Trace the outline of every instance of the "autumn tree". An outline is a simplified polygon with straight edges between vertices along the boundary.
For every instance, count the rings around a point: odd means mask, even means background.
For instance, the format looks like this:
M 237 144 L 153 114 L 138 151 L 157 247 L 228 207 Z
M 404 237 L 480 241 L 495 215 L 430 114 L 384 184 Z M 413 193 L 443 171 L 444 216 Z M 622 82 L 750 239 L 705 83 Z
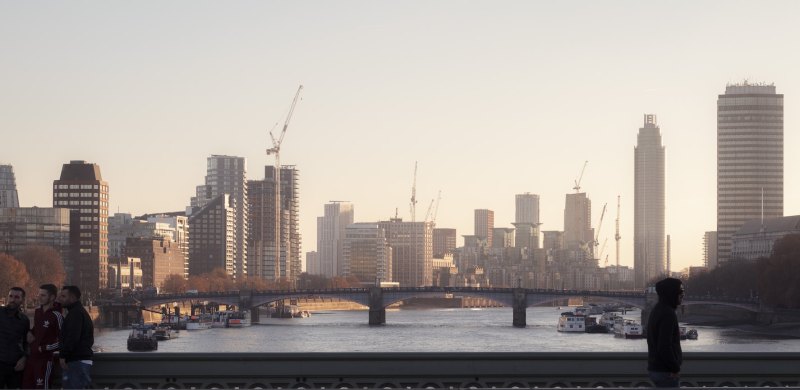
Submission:
M 209 292 L 209 284 L 208 280 L 201 275 L 190 275 L 187 283 L 188 285 L 188 289 L 196 290 L 202 292 Z
M 4 298 L 11 287 L 23 287 L 26 291 L 26 300 L 28 299 L 35 298 L 35 296 L 29 288 L 30 280 L 28 273 L 23 263 L 22 263 L 12 256 L 5 253 L 0 253 L 0 291 L 3 295 Z
M 25 267 L 29 275 L 31 287 L 36 288 L 41 285 L 49 283 L 58 286 L 62 286 L 66 277 L 66 275 L 60 254 L 53 248 L 49 246 L 39 245 L 31 245 L 26 247 L 15 256 Z
M 270 289 L 270 284 L 263 279 L 258 277 L 252 276 L 245 276 L 236 281 L 236 285 L 237 289 L 242 290 L 254 290 L 258 291 Z
M 788 308 L 800 308 L 800 235 L 792 233 L 775 242 L 771 256 L 760 260 L 757 267 L 758 287 L 759 296 L 766 305 Z
M 167 293 L 175 294 L 176 293 L 184 293 L 187 289 L 188 283 L 186 279 L 181 275 L 175 274 L 169 274 L 162 283 L 161 288 L 162 292 Z

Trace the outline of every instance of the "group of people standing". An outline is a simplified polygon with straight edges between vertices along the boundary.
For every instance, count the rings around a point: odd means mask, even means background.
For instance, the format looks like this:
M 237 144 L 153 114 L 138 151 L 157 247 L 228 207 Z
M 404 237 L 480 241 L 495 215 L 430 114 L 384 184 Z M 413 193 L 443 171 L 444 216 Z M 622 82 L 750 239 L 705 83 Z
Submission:
M 33 324 L 23 310 L 26 294 L 22 287 L 13 287 L 9 290 L 5 306 L 0 309 L 0 388 L 51 389 L 53 382 L 53 377 L 58 365 L 62 372 L 61 384 L 64 389 L 83 389 L 91 386 L 90 371 L 92 365 L 93 325 L 91 318 L 81 303 L 81 290 L 75 286 L 65 286 L 59 291 L 54 284 L 45 284 L 40 286 L 37 299 L 40 306 L 35 310 Z

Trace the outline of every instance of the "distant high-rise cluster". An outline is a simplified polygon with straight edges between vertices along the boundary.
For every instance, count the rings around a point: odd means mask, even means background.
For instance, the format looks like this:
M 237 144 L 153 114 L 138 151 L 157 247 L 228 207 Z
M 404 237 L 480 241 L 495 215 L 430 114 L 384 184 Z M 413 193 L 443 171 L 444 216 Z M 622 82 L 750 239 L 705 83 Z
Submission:
M 656 115 L 644 115 L 644 125 L 639 131 L 634 152 L 634 255 L 635 287 L 639 289 L 643 288 L 655 278 L 666 276 L 667 272 L 665 244 L 665 149 L 661 142 L 661 132 L 656 120 Z
M 717 103 L 717 253 L 719 265 L 737 260 L 731 257 L 732 237 L 748 220 L 779 217 L 783 216 L 784 155 L 783 150 L 784 131 L 783 126 L 783 94 L 777 94 L 774 85 L 753 84 L 746 82 L 727 86 L 725 94 L 719 95 Z

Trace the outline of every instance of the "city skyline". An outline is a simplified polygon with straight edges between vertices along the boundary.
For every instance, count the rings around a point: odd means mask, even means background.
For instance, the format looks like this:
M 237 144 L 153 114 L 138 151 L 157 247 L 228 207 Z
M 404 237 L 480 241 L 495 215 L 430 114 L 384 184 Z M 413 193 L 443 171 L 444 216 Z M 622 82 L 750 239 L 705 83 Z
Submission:
M 214 154 L 247 157 L 249 178 L 273 160 L 264 154 L 272 124 L 283 121 L 298 83 L 306 86 L 281 150 L 281 161 L 302 171 L 300 223 L 304 252 L 316 250 L 316 216 L 329 199 L 349 199 L 358 210 L 355 222 L 378 222 L 398 214 L 407 222 L 414 161 L 419 161 L 417 220 L 440 189 L 442 193 L 436 227 L 457 229 L 459 236 L 473 231 L 473 209 L 494 210 L 496 227 L 513 227 L 515 194 L 539 194 L 541 230 L 563 230 L 564 195 L 570 193 L 584 161 L 589 161 L 581 186 L 593 203 L 592 225 L 595 229 L 604 203 L 609 205 L 599 239 L 613 238 L 614 203 L 621 195 L 621 264 L 633 266 L 633 150 L 642 113 L 657 114 L 668 153 L 666 167 L 666 233 L 672 236 L 672 270 L 702 263 L 703 233 L 716 229 L 716 100 L 728 84 L 747 80 L 773 83 L 785 97 L 784 215 L 800 214 L 800 184 L 791 178 L 799 166 L 797 124 L 800 58 L 791 50 L 800 30 L 791 19 L 800 6 L 791 2 L 745 3 L 730 8 L 718 2 L 657 5 L 632 3 L 569 5 L 509 2 L 503 8 L 487 4 L 363 3 L 301 5 L 269 3 L 227 5 L 177 3 L 164 5 L 113 4 L 77 6 L 12 3 L 0 4 L 1 40 L 8 54 L 0 67 L 2 140 L 13 139 L 14 148 L 4 147 L 0 163 L 13 165 L 21 206 L 50 207 L 51 186 L 64 162 L 83 159 L 100 165 L 111 189 L 109 210 L 140 214 L 183 210 L 205 175 L 205 159 Z M 681 28 L 652 29 L 654 14 L 661 24 Z

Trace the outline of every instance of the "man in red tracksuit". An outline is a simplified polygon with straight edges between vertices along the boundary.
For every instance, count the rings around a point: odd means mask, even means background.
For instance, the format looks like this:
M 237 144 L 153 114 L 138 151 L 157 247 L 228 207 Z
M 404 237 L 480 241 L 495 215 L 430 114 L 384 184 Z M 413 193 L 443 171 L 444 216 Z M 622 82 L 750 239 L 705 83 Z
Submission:
M 34 317 L 33 328 L 28 336 L 30 352 L 25 368 L 22 385 L 23 389 L 50 389 L 55 365 L 54 353 L 60 349 L 60 333 L 63 322 L 60 303 L 55 302 L 58 291 L 54 284 L 45 284 L 39 287 L 38 301 L 42 305 L 36 309 Z

